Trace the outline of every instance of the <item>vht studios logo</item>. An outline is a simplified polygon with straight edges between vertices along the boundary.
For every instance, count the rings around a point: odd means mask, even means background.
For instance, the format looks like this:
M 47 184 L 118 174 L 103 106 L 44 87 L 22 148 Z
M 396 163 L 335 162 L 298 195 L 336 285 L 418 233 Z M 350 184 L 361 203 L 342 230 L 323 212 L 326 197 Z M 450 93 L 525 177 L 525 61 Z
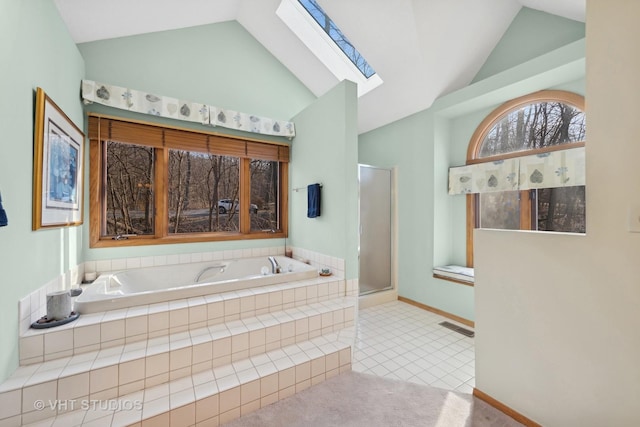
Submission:
M 38 400 L 34 401 L 33 408 L 39 411 L 42 410 L 61 411 L 85 410 L 120 411 L 142 410 L 142 401 L 136 400 L 73 400 Z

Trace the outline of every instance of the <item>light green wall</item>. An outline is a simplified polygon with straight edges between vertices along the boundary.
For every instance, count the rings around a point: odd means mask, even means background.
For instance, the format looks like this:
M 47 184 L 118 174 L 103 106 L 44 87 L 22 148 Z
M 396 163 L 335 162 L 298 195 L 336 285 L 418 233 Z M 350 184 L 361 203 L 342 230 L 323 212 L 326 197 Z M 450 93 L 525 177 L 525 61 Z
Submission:
M 449 214 L 451 201 L 446 194 L 446 176 L 441 172 L 447 169 L 448 147 L 443 141 L 448 139 L 450 131 L 446 120 L 436 116 L 432 110 L 427 110 L 360 136 L 359 141 L 359 162 L 380 167 L 396 167 L 397 190 L 398 234 L 398 295 L 405 297 L 469 319 L 473 319 L 473 288 L 431 278 L 434 260 L 444 260 L 452 251 L 451 240 L 452 228 Z M 447 208 L 442 209 L 442 202 Z
M 86 78 L 107 83 L 200 102 L 262 116 L 287 119 L 296 114 L 314 100 L 315 96 L 236 21 L 220 23 L 86 43 L 78 45 L 86 64 Z
M 562 17 L 524 7 L 519 12 L 483 66 L 474 78 L 472 83 L 476 82 L 520 64 L 585 37 L 585 23 L 568 19 Z
M 288 120 L 315 100 L 315 96 L 241 26 L 235 21 L 80 44 L 79 48 L 86 62 L 86 78 L 89 79 L 181 98 L 268 117 Z M 88 249 L 88 228 L 85 227 L 85 260 L 91 260 L 138 256 L 143 256 L 284 245 L 284 239 L 271 239 L 188 244 L 156 245 L 143 247 Z M 153 117 L 92 104 L 86 110 L 112 115 L 162 123 L 177 126 L 219 132 L 224 134 L 246 136 L 247 133 L 220 128 L 214 129 L 197 124 Z M 288 139 L 251 134 L 248 136 L 291 144 Z M 292 144 L 296 146 L 297 137 Z
M 451 129 L 450 152 L 447 169 L 451 166 L 458 166 L 466 163 L 467 150 L 470 139 L 477 127 L 496 106 L 491 106 L 450 120 L 449 125 Z M 452 228 L 452 246 L 450 263 L 460 265 L 466 265 L 466 197 L 463 195 L 453 196 L 447 195 L 451 204 L 450 208 Z M 441 171 L 448 174 L 448 171 Z
M 478 125 L 494 108 L 510 99 L 543 89 L 559 88 L 584 94 L 584 40 L 579 40 L 533 58 L 525 57 L 524 62 L 439 99 L 428 110 L 359 136 L 359 162 L 382 167 L 398 167 L 398 294 L 470 320 L 475 319 L 474 288 L 433 278 L 432 266 L 447 264 L 466 264 L 466 202 L 463 196 L 448 196 L 447 191 L 448 167 L 465 163 L 468 141 Z M 557 17 L 537 13 L 555 23 Z M 506 35 L 500 43 L 508 45 Z M 513 27 L 518 25 L 522 18 L 514 21 Z M 521 33 L 510 27 L 510 32 L 517 34 Z M 527 27 L 530 20 L 524 20 Z
M 358 148 L 356 124 L 357 120 L 357 87 L 353 82 L 343 81 L 294 118 L 298 135 L 292 145 L 292 156 L 290 166 L 290 188 L 303 188 L 299 192 L 290 192 L 290 245 L 345 259 L 346 265 L 346 279 L 358 278 L 357 248 L 357 208 L 357 176 Z M 307 218 L 307 197 L 306 186 L 313 183 L 322 183 L 321 216 L 316 218 Z
M 66 114 L 81 128 L 83 123 L 82 108 L 78 95 L 84 68 L 83 60 L 60 18 L 52 0 L 3 0 L 0 4 L 0 89 L 3 100 L 0 104 L 0 128 L 3 134 L 0 143 L 0 188 L 10 225 L 0 228 L 0 273 L 3 295 L 0 299 L 0 382 L 18 366 L 18 300 L 77 264 L 81 259 L 82 227 L 61 228 L 31 231 L 32 204 L 33 136 L 35 89 L 40 86 Z

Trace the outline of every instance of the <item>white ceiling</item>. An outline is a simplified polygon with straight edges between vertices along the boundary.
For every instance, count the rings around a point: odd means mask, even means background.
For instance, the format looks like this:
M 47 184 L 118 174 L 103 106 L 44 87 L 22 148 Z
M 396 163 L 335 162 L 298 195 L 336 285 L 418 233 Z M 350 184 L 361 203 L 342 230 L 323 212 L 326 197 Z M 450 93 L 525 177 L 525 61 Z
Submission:
M 500 39 L 522 6 L 584 22 L 586 0 L 319 0 L 320 4 L 374 68 L 385 83 L 358 99 L 359 133 L 371 130 L 427 108 L 440 96 L 469 84 Z M 336 79 L 274 13 L 281 0 L 54 0 L 74 40 L 78 43 L 226 21 L 235 19 L 318 97 L 336 85 Z

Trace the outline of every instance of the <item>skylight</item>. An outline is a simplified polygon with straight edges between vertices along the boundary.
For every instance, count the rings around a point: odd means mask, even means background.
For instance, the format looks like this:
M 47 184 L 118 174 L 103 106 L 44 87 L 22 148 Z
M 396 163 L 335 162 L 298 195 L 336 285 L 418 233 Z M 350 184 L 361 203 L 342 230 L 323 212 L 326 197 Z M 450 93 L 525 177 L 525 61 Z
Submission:
M 347 38 L 328 15 L 318 4 L 316 0 L 299 0 L 299 2 L 313 18 L 326 34 L 331 38 L 347 57 L 358 69 L 367 79 L 376 73 L 374 70 L 354 46 Z
M 282 0 L 276 13 L 290 29 L 305 45 L 331 72 L 340 81 L 347 79 L 357 83 L 358 96 L 362 96 L 384 82 L 337 26 L 327 15 L 318 4 L 318 0 Z

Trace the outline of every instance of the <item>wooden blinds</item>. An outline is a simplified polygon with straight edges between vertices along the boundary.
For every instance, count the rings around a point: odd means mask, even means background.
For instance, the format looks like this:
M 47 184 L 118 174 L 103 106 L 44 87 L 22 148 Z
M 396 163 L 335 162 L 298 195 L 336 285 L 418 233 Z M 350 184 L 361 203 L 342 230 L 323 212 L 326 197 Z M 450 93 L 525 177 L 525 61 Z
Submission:
M 212 154 L 284 162 L 289 162 L 289 146 L 271 143 L 251 141 L 188 130 L 161 127 L 156 125 L 131 122 L 122 120 L 95 116 L 89 116 L 89 124 L 88 135 L 90 140 L 101 141 L 112 141 L 156 147 L 212 153 Z

